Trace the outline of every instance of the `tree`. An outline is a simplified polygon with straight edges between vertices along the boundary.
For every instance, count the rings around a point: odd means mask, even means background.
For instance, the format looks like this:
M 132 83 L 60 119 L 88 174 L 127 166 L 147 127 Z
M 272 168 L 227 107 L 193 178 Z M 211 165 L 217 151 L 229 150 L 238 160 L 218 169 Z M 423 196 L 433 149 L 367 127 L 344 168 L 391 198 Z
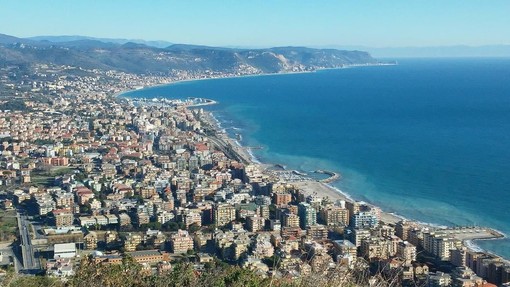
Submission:
M 32 276 L 30 277 L 19 277 L 12 281 L 11 281 L 9 285 L 3 285 L 1 286 L 18 287 L 43 287 L 50 286 L 59 287 L 64 286 L 63 282 L 61 282 L 58 278 L 54 278 L 45 276 Z
M 147 224 L 146 225 L 147 228 L 154 230 L 160 230 L 162 229 L 162 225 L 161 223 L 156 221 L 157 222 L 150 222 Z
M 179 224 L 175 222 L 171 221 L 167 222 L 162 225 L 162 229 L 165 231 L 175 231 L 179 230 Z
M 87 177 L 85 173 L 80 172 L 80 173 L 75 174 L 74 178 L 75 178 L 76 181 L 83 182 Z
M 190 233 L 195 233 L 200 230 L 200 226 L 196 223 L 194 223 L 190 225 L 188 229 Z
M 88 258 L 84 259 L 75 274 L 68 283 L 69 286 L 76 287 L 94 287 L 105 286 L 110 287 L 147 286 L 151 286 L 150 281 L 143 272 L 140 264 L 136 263 L 130 256 L 125 256 L 120 264 L 107 264 L 95 263 L 92 259 Z

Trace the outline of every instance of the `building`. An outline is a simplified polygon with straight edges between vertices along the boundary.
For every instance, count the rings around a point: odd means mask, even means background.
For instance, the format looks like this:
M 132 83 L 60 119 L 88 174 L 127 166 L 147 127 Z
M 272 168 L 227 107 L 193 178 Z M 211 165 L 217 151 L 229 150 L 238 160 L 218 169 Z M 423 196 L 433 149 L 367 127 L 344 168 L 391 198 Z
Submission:
M 299 227 L 300 219 L 298 215 L 288 212 L 286 212 L 282 214 L 282 226 L 284 227 L 288 227 L 292 228 Z
M 466 266 L 467 262 L 467 248 L 464 246 L 460 247 L 458 247 L 454 249 L 450 250 L 450 262 L 454 265 L 459 267 L 463 267 Z
M 363 239 L 368 238 L 372 235 L 371 234 L 369 230 L 363 229 L 352 229 L 354 230 L 350 230 L 350 232 L 348 235 L 350 241 L 358 247 L 361 246 L 361 243 Z
M 397 222 L 395 226 L 395 234 L 400 238 L 405 241 L 407 241 L 409 236 L 409 231 L 415 228 L 416 228 L 416 223 L 404 220 L 403 220 L 398 222 Z
M 175 216 L 173 212 L 171 212 L 163 210 L 163 211 L 158 212 L 157 217 L 157 221 L 162 224 L 164 224 L 168 222 L 175 218 Z
M 217 227 L 219 227 L 224 226 L 228 224 L 232 221 L 236 219 L 236 211 L 235 207 L 229 204 L 219 204 L 214 207 L 214 222 Z
M 292 197 L 290 193 L 286 192 L 276 192 L 278 193 L 273 193 L 273 203 L 278 206 L 281 205 L 285 205 L 289 204 L 292 200 Z
M 97 233 L 93 231 L 91 231 L 91 232 L 84 236 L 84 241 L 85 249 L 92 250 L 93 250 L 97 249 L 97 245 L 98 239 Z
M 404 264 L 409 265 L 414 261 L 416 261 L 416 257 L 417 253 L 416 251 L 416 247 L 410 243 L 406 241 L 402 241 L 398 243 L 396 255 L 404 260 Z
M 112 214 L 109 214 L 105 215 L 105 216 L 107 220 L 107 224 L 117 224 L 119 223 L 119 219 L 116 215 Z
M 173 253 L 185 253 L 189 250 L 193 250 L 194 246 L 193 238 L 191 237 L 187 231 L 183 230 L 178 230 L 178 232 L 176 233 L 171 235 L 170 239 L 170 243 L 171 249 Z
M 347 201 L 345 204 L 346 207 L 349 211 L 350 216 L 351 216 L 360 212 L 360 203 L 358 202 L 353 202 Z
M 361 240 L 360 252 L 362 257 L 369 261 L 374 260 L 384 260 L 390 258 L 393 254 L 393 249 L 392 242 L 386 238 L 376 237 L 369 237 Z
M 199 227 L 202 226 L 202 219 L 201 214 L 199 210 L 186 210 L 183 216 L 183 220 L 186 227 L 187 228 L 189 228 L 190 225 L 195 225 Z
M 157 193 L 155 187 L 144 186 L 146 187 L 141 187 L 139 193 L 142 197 L 147 199 L 152 197 L 156 195 L 157 195 Z
M 126 237 L 124 241 L 124 247 L 126 251 L 135 251 L 138 245 L 141 244 L 142 240 L 142 236 L 139 234 L 133 233 L 129 233 Z
M 357 253 L 357 247 L 351 242 L 347 240 L 336 240 L 334 241 L 333 242 L 333 247 L 334 247 L 333 251 L 336 256 L 343 256 L 348 255 L 356 257 Z
M 319 211 L 320 218 L 325 225 L 332 226 L 348 226 L 349 224 L 349 210 L 345 208 L 343 208 L 339 206 L 328 206 Z
M 118 216 L 120 225 L 122 226 L 126 226 L 131 224 L 131 220 L 130 216 L 126 213 L 120 213 Z
M 442 272 L 436 271 L 438 272 L 430 272 L 427 276 L 427 287 L 435 287 L 450 286 L 451 282 L 451 276 L 448 274 Z
M 162 275 L 167 274 L 172 271 L 172 267 L 171 263 L 164 261 L 163 262 L 159 262 L 157 265 L 157 275 L 161 276 Z
M 56 204 L 49 194 L 44 193 L 44 194 L 33 195 L 36 201 L 36 205 L 38 210 L 38 214 L 42 216 L 46 215 L 51 212 L 56 208 Z
M 270 217 L 270 212 L 269 205 L 259 205 L 257 208 L 257 214 L 261 217 L 265 219 L 269 219 Z
M 149 214 L 148 214 L 144 212 L 139 210 L 136 214 L 136 222 L 139 227 L 145 224 L 151 223 L 150 222 L 150 218 Z
M 62 227 L 68 226 L 72 226 L 74 221 L 74 216 L 70 210 L 66 209 L 60 209 L 58 210 L 53 210 L 53 213 L 55 221 L 55 225 L 57 228 Z
M 54 259 L 65 258 L 72 258 L 76 256 L 76 244 L 74 243 L 64 243 L 60 244 L 54 244 Z
M 161 262 L 165 262 L 169 261 L 169 257 L 168 253 L 157 250 L 142 250 L 144 251 L 139 251 L 127 252 L 127 254 L 133 258 L 137 263 L 142 264 L 148 264 L 153 265 Z
M 351 227 L 356 229 L 373 228 L 377 226 L 379 222 L 379 221 L 376 215 L 372 212 L 360 212 L 356 214 L 351 215 L 350 224 Z
M 275 219 L 271 219 L 269 222 L 269 227 L 271 231 L 280 231 L 282 226 L 280 220 Z
M 83 227 L 91 226 L 96 224 L 97 223 L 95 218 L 91 216 L 81 216 L 80 218 L 79 216 L 80 225 Z
M 112 231 L 107 231 L 104 236 L 104 242 L 105 240 L 106 244 L 110 244 L 115 243 L 118 239 L 118 234 L 116 232 Z
M 315 209 L 311 205 L 307 203 L 301 202 L 298 206 L 298 213 L 300 220 L 300 226 L 302 229 L 306 229 L 306 227 L 317 224 L 317 213 Z
M 328 238 L 328 229 L 323 225 L 308 225 L 306 229 L 308 239 L 317 240 L 323 240 Z
M 94 217 L 96 221 L 97 224 L 100 225 L 108 225 L 108 218 L 106 216 L 102 215 L 99 215 Z
M 452 283 L 451 285 L 455 287 L 467 287 L 488 286 L 483 284 L 487 283 L 480 277 L 475 274 L 470 268 L 466 267 L 457 267 L 452 273 Z
M 68 158 L 64 157 L 44 157 L 46 158 L 42 158 L 42 163 L 46 165 L 57 166 L 66 166 L 70 163 L 69 162 Z
M 61 191 L 61 192 L 56 193 L 54 199 L 57 207 L 60 208 L 68 208 L 73 206 L 74 204 L 74 195 L 71 193 Z
M 459 240 L 449 237 L 446 234 L 429 232 L 424 234 L 423 241 L 423 246 L 426 251 L 434 255 L 441 260 L 446 261 L 450 261 L 450 250 L 455 249 L 462 246 L 462 244 Z
M 259 236 L 255 241 L 253 246 L 252 247 L 252 253 L 255 258 L 264 258 L 273 256 L 274 252 L 274 248 L 272 244 L 270 243 L 269 238 L 261 237 Z
M 263 229 L 265 224 L 265 219 L 257 215 L 253 216 L 251 216 L 247 217 L 246 222 L 246 226 L 247 230 L 251 232 L 255 232 L 259 231 Z

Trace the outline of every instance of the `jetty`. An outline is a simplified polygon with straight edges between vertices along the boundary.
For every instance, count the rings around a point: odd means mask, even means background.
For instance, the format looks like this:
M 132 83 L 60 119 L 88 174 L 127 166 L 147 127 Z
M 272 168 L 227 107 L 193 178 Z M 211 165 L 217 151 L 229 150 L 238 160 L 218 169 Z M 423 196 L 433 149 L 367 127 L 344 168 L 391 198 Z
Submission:
M 504 238 L 505 235 L 498 231 L 494 229 L 486 227 L 474 226 L 467 227 L 451 227 L 444 229 L 440 229 L 437 231 L 462 241 L 470 240 L 474 240 L 493 239 Z
M 248 149 L 253 150 L 260 150 L 264 148 L 263 146 L 247 146 L 244 148 Z
M 332 171 L 324 170 L 317 170 L 313 172 L 319 174 L 325 174 L 329 176 L 330 177 L 320 180 L 319 181 L 323 183 L 330 183 L 335 181 L 339 179 L 340 178 L 340 174 Z

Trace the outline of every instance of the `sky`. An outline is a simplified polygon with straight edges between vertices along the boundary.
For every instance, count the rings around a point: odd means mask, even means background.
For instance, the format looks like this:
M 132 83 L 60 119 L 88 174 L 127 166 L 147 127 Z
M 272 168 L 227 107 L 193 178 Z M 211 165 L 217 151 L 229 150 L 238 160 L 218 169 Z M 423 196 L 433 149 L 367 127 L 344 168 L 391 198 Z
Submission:
M 400 1 L 386 0 L 354 0 L 350 1 L 332 0 L 220 0 L 183 0 L 179 1 L 165 0 L 134 1 L 130 0 L 90 0 L 86 1 L 70 0 L 0 0 L 0 33 L 21 37 L 48 35 L 77 35 L 97 37 L 154 40 L 163 40 L 175 43 L 198 44 L 217 46 L 239 46 L 252 47 L 298 45 L 303 46 L 329 46 L 410 47 L 465 45 L 475 46 L 499 44 L 510 44 L 510 0 L 404 0 Z

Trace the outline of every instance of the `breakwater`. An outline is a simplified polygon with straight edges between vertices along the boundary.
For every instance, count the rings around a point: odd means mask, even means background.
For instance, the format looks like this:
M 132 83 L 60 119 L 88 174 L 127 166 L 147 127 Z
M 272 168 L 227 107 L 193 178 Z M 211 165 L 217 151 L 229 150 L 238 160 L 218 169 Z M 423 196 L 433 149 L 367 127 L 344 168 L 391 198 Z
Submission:
M 335 181 L 339 179 L 340 179 L 340 174 L 332 171 L 324 170 L 316 170 L 315 173 L 321 174 L 325 174 L 329 176 L 330 177 L 320 180 L 320 182 L 325 183 L 330 183 Z

